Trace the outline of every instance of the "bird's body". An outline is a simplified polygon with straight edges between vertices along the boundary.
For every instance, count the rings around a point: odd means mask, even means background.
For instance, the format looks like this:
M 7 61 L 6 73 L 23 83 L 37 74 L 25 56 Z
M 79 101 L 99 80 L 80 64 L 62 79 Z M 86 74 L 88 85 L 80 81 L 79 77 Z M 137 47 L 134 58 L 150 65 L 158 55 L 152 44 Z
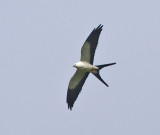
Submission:
M 76 67 L 78 69 L 86 72 L 97 73 L 99 68 L 90 64 L 90 63 L 84 61 L 80 61 L 76 63 L 75 63 L 74 67 Z
M 108 87 L 108 85 L 101 77 L 99 73 L 99 72 L 102 68 L 116 64 L 117 63 L 112 63 L 108 64 L 98 65 L 94 66 L 93 64 L 95 51 L 97 47 L 99 36 L 102 30 L 103 25 L 99 25 L 96 29 L 93 30 L 86 40 L 83 46 L 82 45 L 81 54 L 81 58 L 79 62 L 75 63 L 73 67 L 77 68 L 77 70 L 76 72 L 71 79 L 69 83 L 67 94 L 67 98 L 68 108 L 72 110 L 73 105 L 77 98 L 87 78 L 89 74 L 90 73 L 91 73 L 95 76 L 104 84 Z

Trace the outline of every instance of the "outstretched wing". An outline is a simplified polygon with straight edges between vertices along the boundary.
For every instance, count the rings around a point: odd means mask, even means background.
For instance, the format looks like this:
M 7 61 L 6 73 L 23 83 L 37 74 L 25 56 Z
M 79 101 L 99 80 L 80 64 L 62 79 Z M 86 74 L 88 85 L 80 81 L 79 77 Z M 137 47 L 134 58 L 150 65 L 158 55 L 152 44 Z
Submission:
M 77 69 L 76 73 L 74 75 L 71 79 L 69 83 L 68 89 L 67 96 L 68 109 L 72 110 L 73 105 L 77 98 L 85 82 L 85 81 L 89 74 L 89 72 L 85 72 L 81 70 L 79 70 Z
M 103 25 L 100 24 L 97 28 L 93 30 L 86 40 L 81 50 L 81 61 L 85 61 L 91 64 L 93 64 L 94 56 L 95 52 L 98 42 L 99 37 L 102 30 Z

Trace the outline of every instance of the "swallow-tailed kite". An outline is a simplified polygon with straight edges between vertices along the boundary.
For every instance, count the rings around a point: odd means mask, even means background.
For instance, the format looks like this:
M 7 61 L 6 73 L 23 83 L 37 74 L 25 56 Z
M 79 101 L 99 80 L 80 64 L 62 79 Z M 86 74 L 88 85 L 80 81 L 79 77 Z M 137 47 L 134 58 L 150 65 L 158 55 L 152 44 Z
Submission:
M 68 105 L 68 109 L 72 110 L 73 105 L 77 98 L 84 84 L 87 77 L 88 77 L 89 73 L 91 73 L 94 75 L 103 83 L 108 87 L 108 85 L 101 77 L 99 73 L 100 70 L 104 67 L 110 66 L 115 64 L 117 63 L 112 63 L 108 64 L 98 65 L 94 66 L 93 63 L 95 51 L 97 46 L 99 37 L 102 30 L 103 25 L 100 24 L 97 28 L 93 29 L 93 30 L 86 40 L 81 50 L 81 57 L 80 62 L 76 63 L 75 63 L 73 67 L 77 68 L 77 70 L 76 72 L 71 79 L 69 83 L 67 95 L 67 100 L 66 98 Z

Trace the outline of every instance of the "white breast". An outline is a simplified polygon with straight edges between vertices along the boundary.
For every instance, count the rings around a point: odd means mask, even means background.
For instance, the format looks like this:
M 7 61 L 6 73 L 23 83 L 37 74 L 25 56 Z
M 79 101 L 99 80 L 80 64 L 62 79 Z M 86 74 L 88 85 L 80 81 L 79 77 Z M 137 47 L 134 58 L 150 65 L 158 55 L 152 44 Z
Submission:
M 91 71 L 93 66 L 89 63 L 87 62 L 81 61 L 75 64 L 77 65 L 75 66 L 76 68 L 84 70 L 90 72 Z

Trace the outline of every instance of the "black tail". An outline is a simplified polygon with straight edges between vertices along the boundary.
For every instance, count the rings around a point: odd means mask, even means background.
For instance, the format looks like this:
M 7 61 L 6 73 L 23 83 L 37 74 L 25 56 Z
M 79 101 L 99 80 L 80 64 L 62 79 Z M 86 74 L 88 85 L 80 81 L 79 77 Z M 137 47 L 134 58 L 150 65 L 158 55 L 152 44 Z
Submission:
M 94 75 L 103 83 L 108 87 L 109 87 L 107 83 L 102 79 L 99 73 L 99 70 L 98 73 L 91 73 Z
M 117 63 L 109 63 L 109 64 L 97 65 L 95 66 L 99 68 L 99 70 L 100 70 L 105 67 L 110 66 L 115 64 Z
M 94 75 L 103 83 L 108 87 L 109 87 L 107 83 L 102 79 L 99 73 L 99 72 L 102 68 L 116 64 L 117 63 L 112 63 L 108 64 L 98 65 L 95 66 L 99 68 L 99 69 L 97 73 L 91 73 Z

